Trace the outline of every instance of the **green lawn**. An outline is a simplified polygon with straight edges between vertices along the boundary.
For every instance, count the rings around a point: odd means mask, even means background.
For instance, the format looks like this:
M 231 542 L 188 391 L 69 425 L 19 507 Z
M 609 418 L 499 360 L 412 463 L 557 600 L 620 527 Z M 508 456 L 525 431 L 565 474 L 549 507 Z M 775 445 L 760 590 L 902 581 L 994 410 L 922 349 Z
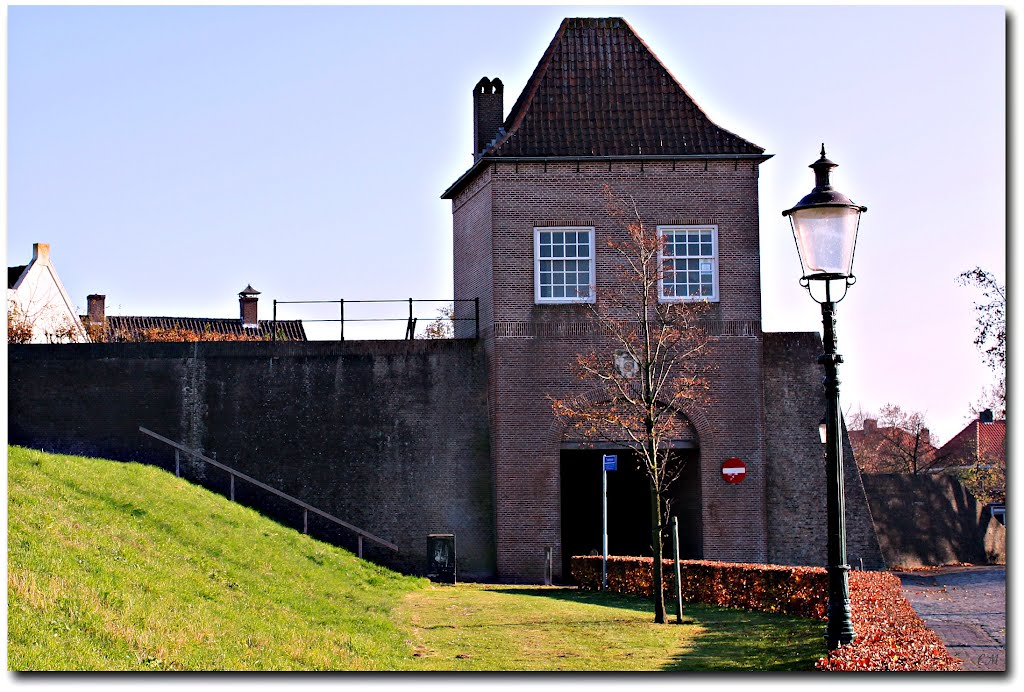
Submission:
M 684 605 L 684 623 L 654 625 L 650 600 L 611 593 L 596 593 L 564 588 L 463 584 L 453 588 L 437 585 L 408 594 L 402 609 L 413 625 L 415 648 L 413 670 L 499 670 L 638 671 L 661 670 L 692 671 L 777 671 L 810 670 L 824 652 L 823 623 L 800 618 L 697 605 Z
M 351 553 L 309 538 L 154 467 L 58 455 L 8 447 L 8 667 L 17 670 L 806 670 L 822 652 L 821 622 L 693 605 L 686 608 L 687 625 L 655 625 L 646 599 L 557 588 L 480 585 L 437 586 L 356 559 Z

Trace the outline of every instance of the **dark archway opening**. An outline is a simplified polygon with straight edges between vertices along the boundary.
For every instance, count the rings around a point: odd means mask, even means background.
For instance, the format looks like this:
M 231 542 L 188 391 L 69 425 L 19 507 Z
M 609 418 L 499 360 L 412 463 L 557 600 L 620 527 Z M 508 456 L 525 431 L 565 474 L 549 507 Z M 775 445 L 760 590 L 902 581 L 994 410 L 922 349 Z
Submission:
M 618 470 L 608 473 L 608 521 L 609 555 L 653 555 L 650 536 L 650 493 L 646 473 L 638 467 L 634 453 L 624 449 L 561 450 L 560 468 L 562 579 L 563 583 L 573 583 L 570 570 L 572 555 L 601 554 L 602 532 L 601 472 L 603 455 L 614 454 L 618 456 Z M 672 451 L 684 462 L 683 471 L 671 490 L 671 513 L 679 518 L 681 552 L 683 559 L 699 559 L 702 555 L 701 501 L 700 496 L 699 449 L 679 449 Z M 670 539 L 665 542 L 665 557 L 671 557 Z

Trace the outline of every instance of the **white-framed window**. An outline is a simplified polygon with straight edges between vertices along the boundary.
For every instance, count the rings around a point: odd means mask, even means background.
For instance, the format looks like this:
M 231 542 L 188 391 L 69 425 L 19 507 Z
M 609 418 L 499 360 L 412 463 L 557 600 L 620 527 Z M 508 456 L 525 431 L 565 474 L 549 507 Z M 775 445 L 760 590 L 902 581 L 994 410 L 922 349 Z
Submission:
M 535 302 L 540 303 L 588 303 L 595 301 L 594 250 L 594 227 L 539 227 L 534 229 L 535 253 Z
M 687 225 L 683 226 L 657 226 L 661 241 L 660 262 L 662 271 L 659 283 L 659 297 L 661 301 L 709 300 L 713 302 L 719 300 L 717 225 Z

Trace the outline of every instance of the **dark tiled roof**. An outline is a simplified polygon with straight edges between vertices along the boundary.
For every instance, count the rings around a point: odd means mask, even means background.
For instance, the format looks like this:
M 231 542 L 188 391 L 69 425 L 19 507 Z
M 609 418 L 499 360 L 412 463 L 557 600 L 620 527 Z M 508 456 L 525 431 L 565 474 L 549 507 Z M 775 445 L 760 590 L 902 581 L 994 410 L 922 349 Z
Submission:
M 270 340 L 274 330 L 274 322 L 270 320 L 259 320 L 258 327 L 244 328 L 239 319 L 219 318 L 165 317 L 131 316 L 106 316 L 107 339 L 111 341 L 131 341 L 139 338 L 146 329 L 181 329 L 201 334 L 207 332 L 218 334 L 240 335 L 244 334 Z M 307 341 L 302 320 L 280 320 L 276 323 L 280 340 L 297 341 Z M 88 325 L 88 316 L 82 316 L 82 321 Z
M 623 18 L 568 18 L 563 21 L 505 122 L 506 133 L 485 156 L 495 157 L 634 156 L 763 155 L 764 149 L 714 124 Z
M 27 267 L 27 265 L 21 265 L 23 266 L 8 267 L 8 289 L 13 288 L 15 284 Z

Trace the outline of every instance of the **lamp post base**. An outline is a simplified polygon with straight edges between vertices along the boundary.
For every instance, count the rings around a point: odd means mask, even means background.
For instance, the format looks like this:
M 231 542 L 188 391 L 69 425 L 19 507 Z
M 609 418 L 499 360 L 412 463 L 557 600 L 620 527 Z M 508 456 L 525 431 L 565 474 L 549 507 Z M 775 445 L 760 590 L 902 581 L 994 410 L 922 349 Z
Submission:
M 829 651 L 849 644 L 855 639 L 856 635 L 852 625 L 851 608 L 849 596 L 848 579 L 849 565 L 838 565 L 827 567 L 829 579 L 829 598 L 827 608 L 827 623 L 825 639 Z

